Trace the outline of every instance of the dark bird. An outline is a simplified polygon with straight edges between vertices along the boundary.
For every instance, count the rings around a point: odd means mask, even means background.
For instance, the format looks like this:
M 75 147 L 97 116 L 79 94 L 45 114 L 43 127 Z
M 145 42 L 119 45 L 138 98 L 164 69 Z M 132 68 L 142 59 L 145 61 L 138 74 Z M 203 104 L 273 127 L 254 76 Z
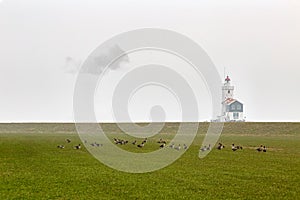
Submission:
M 58 145 L 57 148 L 64 149 L 64 145 Z
M 100 144 L 95 142 L 95 145 L 98 147 L 102 147 L 103 145 L 104 144 Z
M 76 145 L 78 146 L 74 146 L 74 149 L 80 149 L 81 148 L 81 144 Z
M 263 152 L 266 152 L 267 151 L 266 146 L 263 146 Z
M 238 148 L 233 145 L 235 144 L 232 144 L 232 151 L 236 151 Z
M 118 140 L 120 139 L 114 138 L 114 142 L 115 144 L 119 144 L 120 141 Z
M 164 141 L 161 137 L 160 140 L 156 143 L 165 143 L 166 145 L 166 141 Z
M 185 150 L 189 147 L 185 144 L 184 143 L 183 147 Z
M 175 147 L 175 144 L 173 143 L 168 147 L 173 148 Z
M 259 153 L 260 152 L 263 150 L 263 145 L 260 146 L 260 147 L 256 149 Z
M 236 146 L 236 148 L 242 150 L 244 148 L 241 146 Z
M 211 146 L 210 143 L 207 147 L 206 145 L 200 149 L 203 153 L 203 151 L 211 150 Z
M 135 141 L 131 143 L 134 145 L 136 145 L 137 141 L 135 140 Z
M 66 139 L 66 142 L 69 143 L 72 141 L 70 139 Z
M 181 145 L 180 144 L 176 147 L 174 148 L 179 151 L 181 149 Z
M 199 149 L 202 151 L 202 152 L 207 150 L 207 146 L 206 145 L 203 147 Z
M 221 150 L 226 147 L 221 143 L 219 143 L 217 147 L 218 150 Z
M 164 143 L 160 145 L 160 148 L 164 148 L 166 144 Z
M 144 147 L 144 143 L 142 141 L 142 143 L 138 145 L 136 145 L 140 148 Z
M 148 139 L 146 137 L 143 142 L 144 143 L 146 143 Z

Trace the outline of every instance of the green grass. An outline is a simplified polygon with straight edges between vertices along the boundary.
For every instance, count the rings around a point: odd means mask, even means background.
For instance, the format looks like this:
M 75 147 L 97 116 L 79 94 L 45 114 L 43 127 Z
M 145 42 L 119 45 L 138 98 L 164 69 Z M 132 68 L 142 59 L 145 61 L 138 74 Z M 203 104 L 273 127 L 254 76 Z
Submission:
M 300 123 L 226 123 L 220 141 L 227 145 L 223 151 L 214 150 L 204 159 L 198 159 L 198 152 L 205 133 L 207 129 L 207 123 L 203 123 L 193 144 L 185 154 L 170 166 L 154 172 L 142 174 L 133 174 L 116 171 L 102 164 L 87 152 L 85 148 L 78 150 L 71 149 L 73 145 L 81 143 L 73 124 L 0 124 L 0 199 L 149 199 L 296 199 L 300 190 Z M 136 152 L 145 152 L 154 150 L 158 148 L 156 141 L 161 137 L 170 139 L 176 131 L 177 123 L 166 125 L 161 134 L 150 139 L 145 149 L 140 149 L 130 144 L 121 147 L 125 149 Z M 126 138 L 115 124 L 104 124 L 104 129 L 109 132 L 110 137 Z M 261 144 L 268 145 L 268 152 L 264 153 L 256 152 L 254 148 Z M 231 142 L 244 146 L 242 151 L 232 152 L 230 148 Z M 66 138 L 71 138 L 72 144 L 66 144 L 65 150 L 56 148 L 57 144 L 62 144 Z

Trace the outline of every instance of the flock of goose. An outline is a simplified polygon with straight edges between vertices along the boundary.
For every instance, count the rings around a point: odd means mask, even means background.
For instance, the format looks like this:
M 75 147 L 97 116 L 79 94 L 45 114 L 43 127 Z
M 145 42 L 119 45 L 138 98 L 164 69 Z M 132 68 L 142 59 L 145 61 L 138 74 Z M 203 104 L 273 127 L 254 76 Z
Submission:
M 185 144 L 184 143 L 182 147 L 181 144 L 175 145 L 175 143 L 171 143 L 168 147 L 179 151 L 180 150 L 183 148 L 185 150 L 189 147 Z M 143 148 L 147 142 L 149 138 L 145 138 L 141 143 L 138 143 L 135 139 L 132 143 L 132 145 L 136 145 L 139 148 Z M 116 138 L 114 138 L 114 143 L 118 145 L 125 145 L 129 143 L 129 141 L 127 140 Z M 160 148 L 165 148 L 167 143 L 166 141 L 161 138 L 156 142 L 158 143 Z M 232 144 L 231 147 L 231 149 L 232 151 L 243 150 L 243 147 L 239 145 Z M 255 149 L 259 152 L 267 152 L 267 149 L 265 145 L 261 145 Z M 205 151 L 210 151 L 212 148 L 210 143 L 208 146 L 204 146 L 200 148 L 200 151 L 204 152 Z M 89 145 L 96 147 L 101 147 L 104 145 L 96 142 L 94 142 Z M 225 148 L 225 147 L 222 143 L 218 143 L 216 149 L 221 150 Z M 73 145 L 73 149 L 77 149 L 75 150 L 81 149 L 81 144 L 79 144 L 74 146 Z M 58 145 L 57 148 L 64 149 L 65 147 L 65 145 Z M 66 143 L 71 143 L 71 141 L 70 139 L 66 139 Z M 83 143 L 87 143 L 86 139 Z
M 81 144 L 79 144 L 72 147 L 75 149 L 81 149 Z M 65 145 L 58 145 L 57 148 L 64 149 L 65 147 Z M 71 140 L 69 139 L 64 140 L 67 142 L 65 143 L 71 143 Z
M 181 144 L 175 145 L 175 143 L 173 143 L 169 145 L 169 149 L 170 148 L 180 151 L 179 150 L 183 149 L 182 148 L 186 150 L 189 147 L 185 144 L 184 143 L 182 147 Z M 148 138 L 146 138 L 140 143 L 139 144 L 137 140 L 135 140 L 130 144 L 135 145 L 139 148 L 142 148 L 147 144 Z M 120 144 L 121 145 L 125 145 L 129 143 L 128 140 L 121 139 L 117 138 L 114 138 L 114 143 L 118 145 Z M 165 148 L 167 143 L 166 141 L 161 138 L 156 142 L 159 144 L 159 148 Z
M 261 146 L 256 149 L 258 152 L 266 152 L 267 150 L 266 146 L 261 145 Z
M 231 148 L 232 151 L 243 150 L 243 147 L 239 145 L 235 146 L 237 145 L 233 144 L 232 143 Z M 267 152 L 267 150 L 266 146 L 261 145 L 261 146 L 256 149 L 259 152 Z M 207 146 L 205 146 L 200 149 L 200 151 L 206 151 L 211 150 L 211 146 L 210 144 Z M 218 145 L 217 145 L 216 149 L 221 150 L 225 148 L 225 147 L 222 143 L 218 143 Z
M 104 145 L 96 142 L 94 142 L 90 144 L 92 146 L 97 147 L 101 147 Z M 73 146 L 73 149 L 77 150 L 81 149 L 81 145 L 80 143 L 77 145 Z M 62 149 L 66 148 L 65 147 L 65 145 L 61 144 L 62 145 L 58 145 L 57 148 Z M 69 139 L 64 140 L 67 142 L 65 143 L 71 143 L 71 140 Z M 85 143 L 87 143 L 86 139 L 84 142 Z

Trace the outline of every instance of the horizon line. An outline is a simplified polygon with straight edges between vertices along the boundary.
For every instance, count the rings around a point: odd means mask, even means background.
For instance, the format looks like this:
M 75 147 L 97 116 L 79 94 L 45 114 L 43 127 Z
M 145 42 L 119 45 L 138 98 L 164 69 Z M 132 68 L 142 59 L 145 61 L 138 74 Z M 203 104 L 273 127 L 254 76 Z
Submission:
M 213 122 L 209 121 L 205 120 L 207 121 L 172 121 L 158 122 L 160 121 L 155 122 L 141 121 L 128 122 L 124 121 L 120 122 L 104 121 L 100 122 L 80 122 L 62 121 L 10 121 L 4 122 L 6 121 L 0 121 L 0 124 L 14 124 L 12 123 L 19 124 L 43 124 L 41 123 L 49 124 L 53 123 L 60 124 L 67 124 L 86 123 L 90 123 L 109 124 L 128 123 L 170 123 L 300 123 L 300 119 L 299 121 L 281 121 L 277 120 L 271 121 L 249 121 L 223 122 Z

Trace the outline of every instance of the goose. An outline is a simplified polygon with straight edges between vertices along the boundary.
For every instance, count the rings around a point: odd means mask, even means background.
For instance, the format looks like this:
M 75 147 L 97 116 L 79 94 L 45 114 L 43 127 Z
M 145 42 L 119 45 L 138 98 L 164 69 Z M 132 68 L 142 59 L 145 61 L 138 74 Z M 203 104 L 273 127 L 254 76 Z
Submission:
M 205 146 L 199 149 L 202 151 L 202 152 L 207 150 L 207 147 Z
M 72 141 L 70 139 L 66 139 L 66 142 L 69 143 Z
M 211 144 L 209 144 L 207 148 L 208 151 L 211 150 Z
M 259 153 L 260 152 L 263 150 L 263 145 L 260 146 L 260 147 L 256 149 Z
M 241 149 L 242 151 L 243 147 L 241 146 L 236 146 L 237 149 Z
M 144 147 L 144 143 L 142 141 L 142 143 L 138 145 L 136 145 L 140 148 Z
M 263 152 L 266 152 L 267 151 L 266 146 L 263 146 Z
M 118 144 L 119 142 L 119 140 L 115 138 L 114 139 L 115 144 Z
M 237 149 L 238 148 L 233 145 L 235 144 L 232 144 L 232 151 L 236 151 Z
M 57 148 L 64 149 L 64 145 L 58 145 Z
M 135 141 L 131 143 L 134 145 L 136 145 L 137 141 L 135 140 Z
M 185 150 L 189 147 L 185 144 L 184 143 L 183 147 Z
M 95 142 L 95 144 L 98 148 L 99 147 L 101 146 L 102 148 L 103 144 L 100 144 Z
M 81 144 L 76 145 L 78 146 L 74 146 L 74 149 L 80 149 L 81 148 Z
M 200 149 L 202 152 L 205 151 L 209 150 L 207 151 L 211 150 L 211 146 L 210 143 L 207 147 L 206 145 Z
M 166 141 L 161 138 L 160 139 L 157 143 L 165 143 L 166 145 Z
M 175 147 L 175 144 L 173 143 L 168 147 L 173 148 Z
M 219 143 L 217 149 L 219 150 L 221 150 L 226 147 L 221 143 Z
M 180 144 L 176 147 L 174 148 L 179 151 L 181 148 Z
M 143 142 L 144 143 L 146 143 L 148 139 L 146 137 Z
M 166 144 L 164 143 L 160 145 L 160 148 L 164 148 Z

